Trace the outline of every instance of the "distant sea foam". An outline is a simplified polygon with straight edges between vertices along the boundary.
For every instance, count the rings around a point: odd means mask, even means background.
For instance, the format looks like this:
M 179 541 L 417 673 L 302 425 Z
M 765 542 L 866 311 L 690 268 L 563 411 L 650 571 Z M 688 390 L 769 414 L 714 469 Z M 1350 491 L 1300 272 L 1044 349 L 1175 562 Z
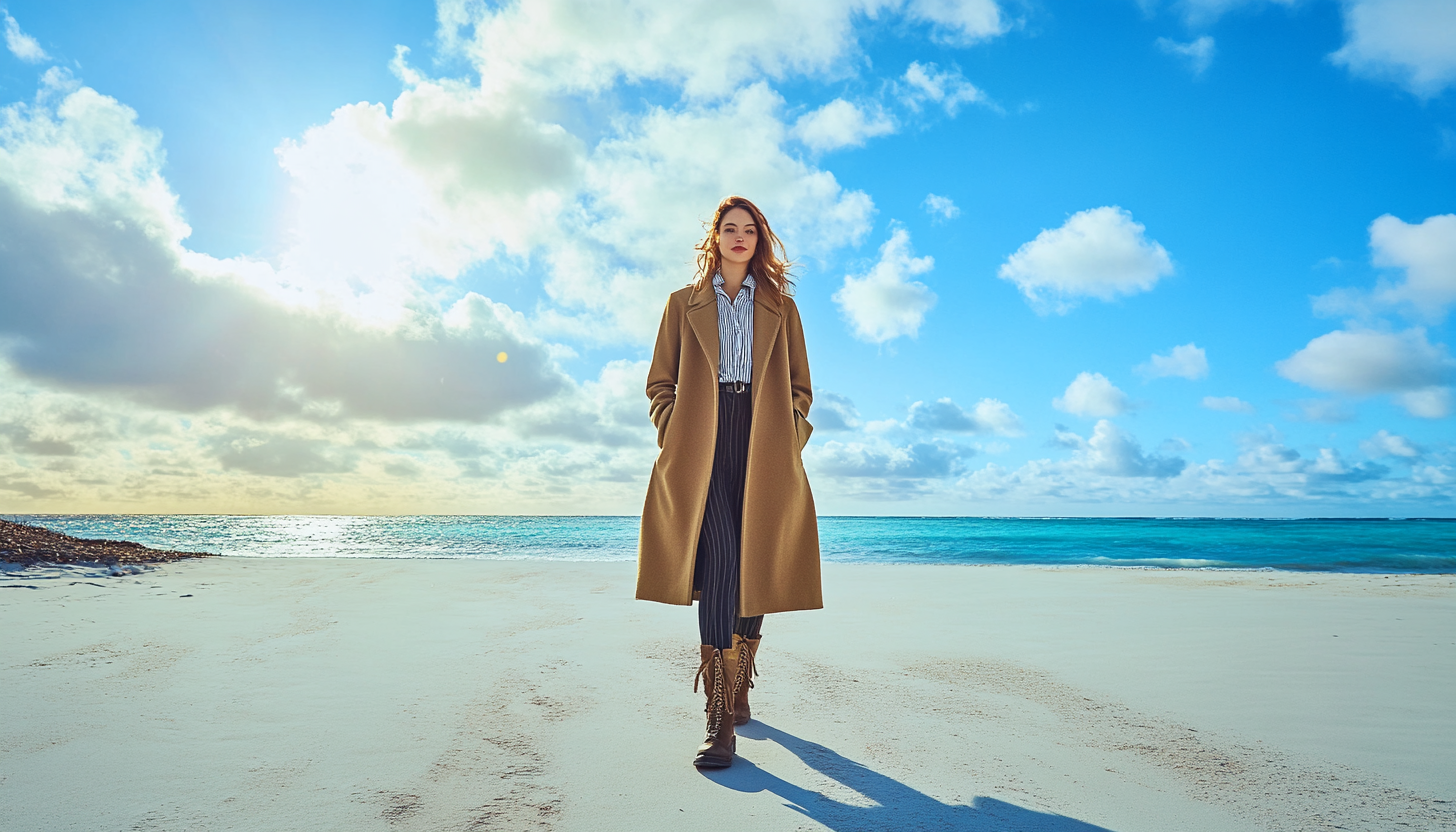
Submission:
M 834 562 L 1074 565 L 1134 567 L 1272 569 L 1310 571 L 1456 573 L 1456 519 L 991 518 L 957 517 L 820 517 L 822 558 Z M 459 558 L 624 561 L 635 560 L 639 520 L 636 516 L 233 516 L 211 515 L 5 515 L 12 521 L 35 524 L 78 537 L 126 539 L 156 548 L 212 552 L 228 556 L 255 557 Z

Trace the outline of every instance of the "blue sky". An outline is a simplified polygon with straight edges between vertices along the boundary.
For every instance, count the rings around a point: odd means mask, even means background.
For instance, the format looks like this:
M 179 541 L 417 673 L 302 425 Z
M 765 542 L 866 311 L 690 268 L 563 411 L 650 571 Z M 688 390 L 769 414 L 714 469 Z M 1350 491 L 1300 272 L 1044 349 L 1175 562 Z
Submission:
M 1223 0 L 1063 2 L 876 0 L 767 3 L 753 12 L 717 3 L 571 2 L 54 4 L 10 0 L 0 83 L 0 512 L 637 513 L 655 452 L 641 383 L 665 295 L 691 278 L 691 246 L 720 196 L 741 192 L 762 206 L 794 258 L 817 395 L 805 463 L 823 514 L 1456 515 L 1450 311 L 1456 295 L 1456 9 L 1442 0 Z

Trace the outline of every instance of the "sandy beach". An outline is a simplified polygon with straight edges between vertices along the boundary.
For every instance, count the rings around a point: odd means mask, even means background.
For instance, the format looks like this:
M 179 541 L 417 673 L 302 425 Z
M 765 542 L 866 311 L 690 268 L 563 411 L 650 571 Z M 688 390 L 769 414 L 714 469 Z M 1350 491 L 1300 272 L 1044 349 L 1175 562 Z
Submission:
M 1456 829 L 1456 577 L 1015 567 L 825 565 L 825 611 L 771 616 L 765 628 L 753 722 L 740 729 L 737 763 L 725 772 L 699 773 L 688 763 L 702 730 L 702 701 L 690 690 L 697 652 L 693 610 L 632 601 L 633 564 L 503 561 L 219 558 L 168 564 L 127 576 L 81 567 L 8 571 L 0 582 L 0 827 L 9 830 L 684 830 L 1165 830 Z

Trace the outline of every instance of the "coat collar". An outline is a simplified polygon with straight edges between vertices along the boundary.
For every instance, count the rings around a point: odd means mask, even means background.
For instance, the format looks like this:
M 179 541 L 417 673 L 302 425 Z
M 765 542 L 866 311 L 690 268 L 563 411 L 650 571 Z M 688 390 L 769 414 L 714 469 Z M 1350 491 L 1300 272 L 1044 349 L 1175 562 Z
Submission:
M 715 293 L 710 281 L 694 282 L 687 303 L 689 310 L 711 303 L 715 303 Z

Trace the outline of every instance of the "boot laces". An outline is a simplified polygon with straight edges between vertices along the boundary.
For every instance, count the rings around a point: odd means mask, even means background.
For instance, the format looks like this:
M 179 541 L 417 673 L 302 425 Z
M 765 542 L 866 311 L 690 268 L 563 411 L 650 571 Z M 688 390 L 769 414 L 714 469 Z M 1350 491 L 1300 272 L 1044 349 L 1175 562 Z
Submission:
M 739 663 L 738 672 L 734 681 L 735 697 L 738 690 L 744 686 L 750 689 L 754 688 L 753 676 L 758 675 L 754 651 L 748 640 L 744 639 L 739 644 Z
M 721 650 L 716 650 L 701 663 L 694 678 L 694 692 L 698 692 L 698 685 L 700 680 L 705 689 L 711 691 L 707 708 L 709 719 L 710 731 L 716 732 L 720 727 L 723 714 L 732 711 L 724 696 L 727 683 Z

